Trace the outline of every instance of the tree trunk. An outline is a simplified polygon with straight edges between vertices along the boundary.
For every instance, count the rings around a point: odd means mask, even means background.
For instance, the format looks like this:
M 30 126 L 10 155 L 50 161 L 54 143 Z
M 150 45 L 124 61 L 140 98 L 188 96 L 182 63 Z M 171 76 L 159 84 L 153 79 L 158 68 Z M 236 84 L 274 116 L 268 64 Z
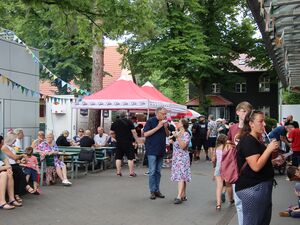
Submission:
M 91 83 L 92 81 L 91 87 L 91 91 L 92 93 L 96 93 L 98 91 L 102 90 L 103 86 L 104 66 L 104 40 L 102 31 L 96 27 L 94 25 L 93 29 L 95 45 L 93 47 L 92 55 L 93 61 L 92 76 Z M 101 111 L 99 110 L 89 110 L 89 116 L 88 127 L 91 129 L 92 133 L 96 132 L 97 127 L 100 126 L 100 119 Z M 102 25 L 101 20 L 96 23 L 100 26 Z
M 198 90 L 199 106 L 199 111 L 202 113 L 207 113 L 208 108 L 205 95 L 204 86 L 203 81 L 202 80 L 198 80 L 197 84 L 196 86 Z

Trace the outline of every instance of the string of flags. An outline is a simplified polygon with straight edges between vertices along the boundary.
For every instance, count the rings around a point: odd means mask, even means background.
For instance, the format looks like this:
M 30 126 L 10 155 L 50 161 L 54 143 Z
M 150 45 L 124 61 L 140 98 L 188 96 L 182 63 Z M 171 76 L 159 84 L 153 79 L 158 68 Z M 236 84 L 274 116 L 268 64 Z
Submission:
M 26 44 L 26 43 L 21 40 L 13 31 L 0 27 L 0 37 L 2 37 L 18 43 L 24 46 L 26 50 L 27 53 L 31 55 L 32 58 L 35 63 L 39 63 L 40 66 L 41 64 L 42 71 L 44 71 L 48 76 L 51 81 L 56 81 L 56 83 L 60 85 L 62 88 L 66 86 L 68 90 L 68 91 L 75 92 L 81 95 L 90 95 L 90 92 L 87 91 L 74 86 L 63 80 L 50 71 L 40 60 L 31 50 Z
M 22 94 L 25 94 L 27 97 L 29 94 L 33 97 L 42 98 L 44 97 L 46 101 L 55 102 L 66 103 L 69 99 L 72 103 L 73 99 L 56 96 L 54 97 L 42 94 L 42 93 L 32 90 L 12 80 L 6 76 L 0 73 L 0 83 L 5 84 L 7 84 L 7 86 L 11 86 L 12 90 L 13 90 L 16 88 L 21 90 Z

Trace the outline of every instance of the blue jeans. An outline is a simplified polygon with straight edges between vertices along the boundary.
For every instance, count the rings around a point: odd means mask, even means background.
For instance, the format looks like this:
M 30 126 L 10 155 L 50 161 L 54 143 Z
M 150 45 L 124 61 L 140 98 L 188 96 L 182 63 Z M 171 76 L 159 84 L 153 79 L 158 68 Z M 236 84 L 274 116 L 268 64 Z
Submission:
M 243 225 L 243 214 L 242 203 L 241 199 L 237 196 L 235 189 L 235 184 L 233 184 L 232 187 L 233 187 L 233 191 L 235 203 L 237 214 L 238 219 L 238 223 L 239 225 Z
M 159 192 L 161 190 L 159 189 L 161 174 L 161 170 L 163 162 L 163 156 L 149 155 L 148 154 L 148 159 L 149 177 L 149 188 L 151 193 L 155 192 Z

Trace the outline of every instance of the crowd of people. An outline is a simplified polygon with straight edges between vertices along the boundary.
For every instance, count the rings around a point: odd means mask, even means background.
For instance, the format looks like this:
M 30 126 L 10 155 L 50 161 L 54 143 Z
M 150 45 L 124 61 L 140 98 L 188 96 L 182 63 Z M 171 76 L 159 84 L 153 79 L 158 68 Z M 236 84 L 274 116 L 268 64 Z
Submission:
M 0 136 L 1 146 L 0 177 L 0 208 L 9 209 L 22 206 L 22 200 L 20 196 L 25 193 L 39 194 L 38 180 L 40 175 L 37 158 L 32 153 L 38 152 L 41 161 L 48 155 L 52 155 L 54 159 L 54 169 L 62 184 L 68 186 L 72 184 L 67 177 L 67 169 L 65 163 L 58 158 L 58 146 L 100 147 L 107 146 L 116 147 L 115 151 L 111 152 L 116 160 L 116 176 L 123 176 L 122 169 L 122 161 L 125 155 L 128 161 L 129 177 L 137 177 L 134 168 L 134 161 L 137 155 L 137 147 L 141 140 L 145 140 L 145 159 L 148 169 L 148 178 L 150 199 L 165 198 L 160 188 L 161 170 L 167 151 L 172 153 L 170 179 L 177 183 L 178 192 L 174 199 L 174 204 L 181 204 L 187 200 L 187 183 L 191 181 L 191 168 L 192 161 L 200 160 L 200 151 L 204 150 L 205 160 L 213 162 L 213 178 L 216 183 L 216 210 L 220 211 L 227 192 L 229 205 L 236 205 L 239 224 L 248 225 L 270 224 L 272 209 L 272 188 L 275 183 L 273 166 L 283 164 L 286 160 L 290 161 L 291 166 L 288 170 L 289 180 L 300 180 L 299 170 L 300 158 L 300 135 L 299 126 L 292 116 L 288 116 L 280 125 L 267 134 L 265 128 L 266 124 L 264 113 L 253 109 L 250 103 L 242 102 L 236 106 L 237 122 L 228 124 L 225 119 L 214 120 L 213 116 L 209 114 L 208 119 L 203 115 L 198 118 L 193 118 L 189 121 L 181 118 L 176 125 L 167 118 L 167 110 L 162 107 L 157 108 L 154 116 L 148 119 L 144 126 L 137 123 L 136 116 L 128 120 L 126 111 L 120 112 L 117 120 L 112 124 L 109 134 L 105 133 L 103 127 L 97 127 L 97 132 L 93 137 L 91 130 L 84 130 L 80 128 L 77 135 L 69 139 L 69 131 L 63 131 L 59 137 L 54 142 L 54 135 L 39 131 L 37 139 L 33 141 L 31 147 L 27 147 L 24 153 L 17 153 L 21 147 L 21 141 L 24 135 L 21 129 L 9 131 L 4 139 Z M 239 171 L 238 178 L 234 183 L 225 179 L 223 165 L 225 165 L 224 151 L 229 150 L 228 146 L 236 150 L 236 165 Z M 299 217 L 299 205 L 280 213 L 281 216 Z M 295 193 L 300 199 L 299 182 L 295 187 Z M 279 149 L 283 150 L 283 154 L 277 153 Z

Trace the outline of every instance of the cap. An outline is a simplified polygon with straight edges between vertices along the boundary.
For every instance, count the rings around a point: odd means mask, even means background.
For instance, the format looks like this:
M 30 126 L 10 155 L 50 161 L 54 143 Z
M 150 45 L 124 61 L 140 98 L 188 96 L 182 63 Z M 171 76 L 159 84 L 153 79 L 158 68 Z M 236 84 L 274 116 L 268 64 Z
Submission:
M 205 117 L 205 115 L 200 115 L 199 118 L 202 117 L 206 118 Z

